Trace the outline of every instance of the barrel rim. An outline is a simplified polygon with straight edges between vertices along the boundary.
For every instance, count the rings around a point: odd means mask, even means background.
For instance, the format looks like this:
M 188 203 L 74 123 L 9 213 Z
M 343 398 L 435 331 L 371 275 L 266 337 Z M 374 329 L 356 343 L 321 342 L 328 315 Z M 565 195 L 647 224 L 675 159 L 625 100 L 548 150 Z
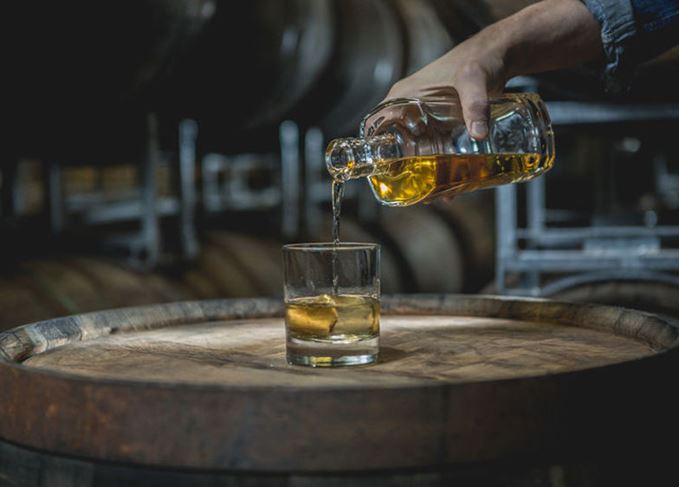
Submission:
M 650 337 L 643 334 L 621 335 L 643 342 L 653 350 L 652 354 L 628 360 L 573 370 L 505 378 L 450 382 L 422 379 L 421 384 L 383 384 L 370 386 L 375 389 L 386 390 L 392 389 L 399 390 L 461 386 L 492 382 L 512 382 L 545 377 L 575 374 L 633 363 L 650 359 L 679 348 L 679 321 L 649 312 L 613 306 L 547 299 L 545 298 L 490 295 L 436 294 L 417 293 L 384 295 L 380 298 L 381 315 L 414 315 L 475 317 L 535 322 L 540 321 L 562 325 L 598 329 L 570 321 L 554 321 L 550 318 L 541 318 L 540 312 L 532 319 L 524 315 L 525 309 L 514 310 L 519 314 L 488 316 L 483 303 L 524 304 L 563 305 L 566 309 L 597 310 L 601 312 L 615 310 L 619 312 L 618 321 L 627 315 L 643 316 L 653 325 L 668 328 L 675 332 L 671 337 Z M 0 333 L 0 374 L 5 367 L 25 369 L 31 373 L 78 383 L 117 385 L 124 387 L 158 387 L 162 389 L 188 388 L 197 390 L 236 391 L 270 390 L 270 385 L 239 386 L 235 385 L 176 383 L 153 381 L 130 380 L 106 377 L 92 377 L 60 371 L 26 366 L 22 362 L 31 357 L 70 344 L 73 339 L 34 353 L 30 350 L 9 358 L 4 343 L 12 334 L 15 340 L 21 341 L 16 332 L 48 325 L 56 321 L 67 320 L 77 317 L 89 318 L 98 316 L 113 317 L 118 321 L 120 313 L 135 315 L 163 309 L 185 308 L 194 305 L 214 304 L 249 303 L 255 308 L 266 307 L 264 312 L 249 312 L 247 316 L 235 316 L 224 314 L 203 317 L 194 315 L 183 316 L 180 322 L 164 322 L 161 326 L 138 329 L 121 330 L 113 327 L 108 332 L 92 336 L 87 339 L 100 338 L 121 331 L 125 332 L 146 331 L 167 327 L 228 320 L 237 321 L 249 319 L 284 318 L 284 303 L 282 299 L 268 298 L 218 298 L 206 300 L 194 300 L 102 310 L 75 315 L 69 315 L 22 325 Z M 480 306 L 481 313 L 460 313 L 460 309 L 447 309 L 455 306 L 449 299 L 466 299 L 474 306 Z M 322 391 L 361 391 L 365 389 L 357 385 L 321 386 Z M 298 392 L 309 391 L 307 387 L 281 386 L 276 390 Z M 438 307 L 435 311 L 422 305 L 424 299 Z M 619 328 L 607 329 L 620 337 Z M 399 312 L 395 313 L 395 307 L 399 307 Z
M 412 309 L 414 313 L 437 307 L 436 315 L 447 309 L 463 316 L 500 311 L 509 319 L 520 319 L 530 313 L 538 321 L 556 315 L 574 320 L 589 316 L 607 317 L 614 327 L 638 337 L 650 332 L 665 347 L 654 354 L 608 365 L 558 373 L 471 382 L 437 382 L 365 389 L 354 387 L 297 388 L 249 387 L 163 383 L 94 378 L 31 368 L 5 358 L 0 359 L 0 409 L 8 420 L 0 422 L 0 438 L 17 444 L 61 455 L 157 467 L 270 472 L 346 472 L 428 468 L 475 461 L 490 461 L 617 448 L 645 444 L 635 438 L 658 430 L 648 423 L 667 417 L 658 413 L 658 406 L 673 411 L 677 401 L 668 396 L 667 369 L 679 362 L 679 324 L 661 316 L 620 308 L 527 298 L 450 295 L 410 295 L 384 298 L 387 314 Z M 100 319 L 103 328 L 109 318 L 159 316 L 158 309 L 180 314 L 164 325 L 176 324 L 192 316 L 201 320 L 226 319 L 219 314 L 231 305 L 231 317 L 257 311 L 266 317 L 282 316 L 283 301 L 268 299 L 236 299 L 174 303 L 106 311 L 77 316 Z M 51 324 L 55 319 L 15 328 L 14 332 Z M 6 332 L 0 335 L 0 352 L 7 336 L 17 337 Z M 318 407 L 328 415 L 319 418 Z

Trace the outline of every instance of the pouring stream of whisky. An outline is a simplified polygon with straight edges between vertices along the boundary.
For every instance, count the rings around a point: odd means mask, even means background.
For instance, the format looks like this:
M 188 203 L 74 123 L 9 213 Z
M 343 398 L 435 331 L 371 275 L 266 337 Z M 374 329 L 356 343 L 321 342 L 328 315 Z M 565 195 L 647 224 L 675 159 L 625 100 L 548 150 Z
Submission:
M 340 241 L 340 222 L 341 206 L 344 190 L 344 182 L 335 180 L 332 181 L 332 211 L 333 215 L 332 236 L 334 245 L 338 245 Z
M 344 182 L 335 180 L 332 181 L 332 210 L 333 214 L 332 235 L 334 245 L 338 245 L 340 242 L 340 222 L 341 206 L 344 190 Z M 337 252 L 333 250 L 332 261 L 332 274 L 333 294 L 338 296 L 339 290 L 339 279 L 337 265 Z

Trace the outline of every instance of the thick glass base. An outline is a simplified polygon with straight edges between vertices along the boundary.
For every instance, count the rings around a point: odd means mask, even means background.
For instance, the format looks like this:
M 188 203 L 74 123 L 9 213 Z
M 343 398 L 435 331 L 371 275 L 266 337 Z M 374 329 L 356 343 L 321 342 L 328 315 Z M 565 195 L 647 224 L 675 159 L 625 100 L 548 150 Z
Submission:
M 309 341 L 289 337 L 287 343 L 287 363 L 295 365 L 302 365 L 316 367 L 338 367 L 368 365 L 377 362 L 379 354 L 379 337 L 348 343 Z

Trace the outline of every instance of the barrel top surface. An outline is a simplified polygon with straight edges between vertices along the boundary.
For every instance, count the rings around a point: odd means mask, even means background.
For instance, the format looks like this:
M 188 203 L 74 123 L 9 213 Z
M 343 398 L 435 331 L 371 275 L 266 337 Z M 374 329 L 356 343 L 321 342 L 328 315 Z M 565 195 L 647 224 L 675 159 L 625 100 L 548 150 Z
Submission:
M 643 357 L 654 353 L 649 345 L 633 338 L 615 335 L 605 331 L 565 325 L 493 318 L 408 315 L 385 315 L 381 321 L 381 361 L 375 366 L 328 369 L 288 365 L 285 360 L 285 331 L 283 318 L 269 318 L 201 322 L 152 330 L 113 334 L 91 340 L 74 342 L 24 360 L 26 366 L 83 376 L 132 381 L 255 387 L 373 387 L 503 379 L 584 369 Z
M 168 304 L 106 311 L 39 322 L 0 333 L 0 410 L 8 421 L 0 421 L 0 438 L 42 450 L 94 459 L 164 467 L 297 472 L 422 468 L 464 462 L 524 457 L 546 452 L 570 453 L 631 444 L 637 415 L 645 432 L 649 421 L 660 416 L 657 406 L 675 404 L 663 394 L 668 371 L 679 366 L 677 350 L 678 328 L 672 320 L 620 308 L 529 299 L 444 295 L 384 297 L 380 362 L 373 366 L 338 369 L 311 368 L 286 365 L 282 302 L 268 299 L 222 300 Z M 593 434 L 601 443 L 590 443 Z

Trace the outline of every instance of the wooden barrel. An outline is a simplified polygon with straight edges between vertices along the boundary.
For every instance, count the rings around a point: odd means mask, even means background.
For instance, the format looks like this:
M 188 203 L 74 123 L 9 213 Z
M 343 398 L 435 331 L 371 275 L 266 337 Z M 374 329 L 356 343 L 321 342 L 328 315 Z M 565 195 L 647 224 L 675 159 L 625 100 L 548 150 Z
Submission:
M 204 244 L 196 263 L 188 272 L 188 282 L 206 291 L 205 297 L 241 297 L 278 296 L 282 295 L 283 281 L 281 242 L 249 235 L 230 232 L 215 231 L 207 234 L 204 239 Z M 206 286 L 210 286 L 210 292 Z
M 432 206 L 450 225 L 459 242 L 464 263 L 462 292 L 477 292 L 493 278 L 495 265 L 495 229 L 493 192 L 487 191 L 482 191 L 459 196 L 451 201 L 438 201 Z
M 184 116 L 207 118 L 233 128 L 233 123 L 248 124 L 267 122 L 279 119 L 296 104 L 323 72 L 332 54 L 335 27 L 331 0 L 291 0 L 285 3 L 269 0 L 255 0 L 250 2 L 217 2 L 215 12 L 188 56 L 181 61 L 164 98 L 164 103 L 176 106 Z M 223 116 L 224 112 L 238 110 L 239 115 L 231 120 Z
M 405 75 L 409 75 L 441 56 L 453 47 L 454 42 L 439 16 L 433 4 L 429 1 L 395 0 L 398 13 L 406 33 L 406 39 L 407 55 L 405 61 Z
M 28 259 L 20 262 L 10 269 L 5 269 L 0 280 L 0 331 L 23 323 L 74 314 L 126 306 L 133 306 L 199 298 L 203 296 L 181 281 L 160 273 L 145 273 L 132 270 L 113 260 L 102 257 L 65 255 L 59 258 Z M 218 293 L 206 297 L 220 297 Z
M 120 307 L 162 303 L 181 300 L 238 297 L 278 296 L 282 294 L 282 274 L 281 243 L 275 240 L 255 237 L 250 235 L 228 232 L 210 232 L 204 236 L 201 252 L 195 262 L 178 269 L 171 268 L 153 272 L 136 271 L 115 260 L 100 256 L 68 255 L 57 258 L 37 258 L 21 261 L 13 268 L 4 270 L 0 280 L 0 331 L 24 323 L 68 315 Z
M 392 85 L 401 78 L 414 72 L 443 54 L 453 46 L 453 41 L 429 0 L 414 1 L 410 0 L 340 0 L 336 2 L 338 26 L 336 51 L 331 66 L 313 95 L 318 97 L 316 115 L 319 119 L 312 122 L 318 124 L 327 136 L 355 134 L 362 117 L 385 97 Z M 301 110 L 309 110 L 308 106 Z
M 407 263 L 399 254 L 398 250 L 393 247 L 392 242 L 384 238 L 374 225 L 362 225 L 349 215 L 342 215 L 341 220 L 341 240 L 348 242 L 371 242 L 380 244 L 380 263 L 381 289 L 383 293 L 390 294 L 408 292 L 408 284 L 412 279 Z M 332 234 L 332 213 L 325 213 L 322 221 L 321 228 L 311 236 L 311 241 L 329 241 Z
M 242 136 L 233 134 L 240 130 L 245 139 L 260 145 L 270 126 L 290 118 L 302 125 L 321 127 L 327 137 L 354 134 L 363 115 L 381 101 L 395 82 L 437 58 L 453 45 L 453 41 L 429 0 L 296 0 L 283 3 L 270 0 L 257 0 L 238 4 L 217 2 L 216 11 L 190 56 L 185 57 L 161 98 L 164 105 L 174 107 L 180 114 L 201 119 L 201 143 L 224 150 L 224 143 L 232 150 L 243 144 Z M 239 112 L 239 117 L 223 117 L 224 112 Z M 226 129 L 232 134 L 231 140 L 223 138 Z
M 213 231 L 204 235 L 201 251 L 196 261 L 179 268 L 166 268 L 152 272 L 145 272 L 134 270 L 113 259 L 94 255 L 72 255 L 25 259 L 9 267 L 3 265 L 0 277 L 0 331 L 25 323 L 68 315 L 121 307 L 162 303 L 185 300 L 243 297 L 281 296 L 283 287 L 281 241 L 233 232 Z M 398 283 L 402 281 L 392 257 L 387 250 L 385 279 Z M 387 285 L 389 291 L 398 291 Z
M 46 319 L 65 314 L 56 312 L 51 302 L 47 302 L 31 280 L 25 276 L 14 276 L 9 277 L 5 275 L 0 280 L 0 308 L 3 312 L 0 316 L 0 330 L 4 330 L 25 323 Z
M 618 306 L 663 314 L 679 320 L 679 286 L 674 283 L 654 281 L 611 279 L 603 282 L 591 282 L 572 287 L 551 295 L 550 298 L 583 303 L 593 303 Z
M 392 246 L 407 266 L 407 275 L 411 276 L 412 280 L 406 290 L 410 292 L 458 292 L 462 291 L 465 263 L 458 238 L 446 220 L 426 206 L 415 206 L 407 208 L 382 208 L 378 228 L 381 233 L 380 239 Z
M 49 479 L 77 479 L 67 485 L 102 485 L 103 479 L 117 476 L 135 485 L 162 480 L 164 485 L 213 485 L 217 482 L 254 485 L 313 485 L 324 480 L 334 485 L 446 485 L 455 480 L 481 485 L 485 474 L 510 470 L 525 481 L 532 467 L 612 460 L 619 468 L 669 451 L 666 441 L 676 434 L 674 372 L 679 364 L 679 328 L 667 319 L 619 308 L 528 299 L 444 295 L 384 297 L 380 363 L 371 367 L 327 370 L 285 365 L 283 307 L 279 300 L 223 300 L 177 303 L 80 315 L 23 326 L 0 334 L 0 438 L 8 443 L 0 446 L 0 476 L 23 475 L 19 485 L 49 485 Z M 550 483 L 505 483 L 491 485 L 565 485 Z M 43 452 L 37 459 L 26 448 Z M 36 473 L 25 465 L 44 469 Z
M 383 99 L 389 89 L 403 74 L 404 36 L 395 10 L 388 0 L 343 0 L 335 2 L 338 31 L 336 49 L 330 68 L 310 96 L 315 101 L 316 109 L 312 106 L 301 107 L 305 112 L 314 111 L 310 116 L 317 119 L 317 124 L 327 136 L 332 137 L 343 134 L 355 134 L 359 123 L 364 114 Z

